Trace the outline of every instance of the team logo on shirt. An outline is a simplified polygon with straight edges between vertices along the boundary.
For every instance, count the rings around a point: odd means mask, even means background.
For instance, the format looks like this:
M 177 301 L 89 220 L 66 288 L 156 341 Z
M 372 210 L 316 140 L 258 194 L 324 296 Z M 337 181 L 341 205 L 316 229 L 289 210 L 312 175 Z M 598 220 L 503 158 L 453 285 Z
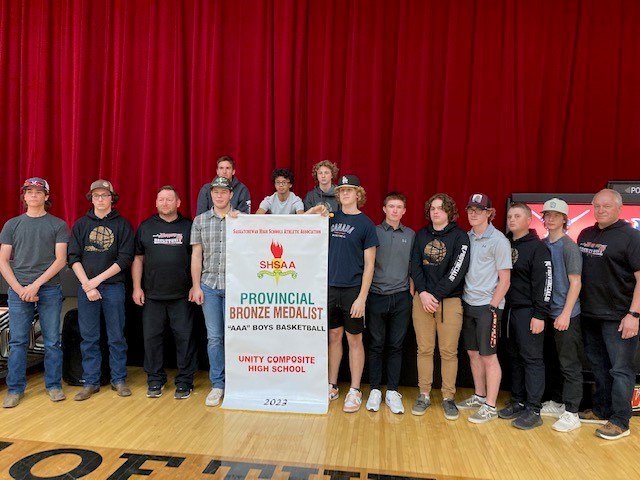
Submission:
M 336 223 L 331 225 L 330 229 L 332 237 L 342 238 L 346 238 L 346 236 L 351 234 L 354 231 L 355 227 L 348 224 L 340 223 Z
M 92 230 L 89 234 L 89 243 L 85 247 L 85 251 L 92 252 L 103 252 L 108 250 L 113 245 L 115 238 L 113 231 L 108 227 L 103 225 L 99 225 Z
M 587 242 L 582 242 L 579 246 L 580 251 L 585 254 L 589 256 L 603 257 L 606 249 L 608 245 L 604 245 L 586 241 Z
M 511 251 L 511 256 L 512 264 L 515 265 L 519 258 L 519 252 L 516 248 L 512 248 Z
M 156 245 L 160 245 L 181 246 L 183 243 L 183 233 L 159 233 L 153 235 L 153 243 Z
M 423 251 L 423 265 L 437 265 L 441 264 L 444 260 L 446 256 L 447 251 L 445 243 L 438 239 L 435 239 L 427 243 Z
M 272 258 L 268 260 L 260 260 L 259 265 L 260 271 L 256 274 L 260 280 L 266 275 L 275 279 L 276 284 L 278 284 L 281 277 L 290 276 L 294 279 L 298 276 L 296 269 L 295 263 L 293 260 L 289 261 L 283 259 L 284 247 L 280 244 L 272 240 L 270 247 Z

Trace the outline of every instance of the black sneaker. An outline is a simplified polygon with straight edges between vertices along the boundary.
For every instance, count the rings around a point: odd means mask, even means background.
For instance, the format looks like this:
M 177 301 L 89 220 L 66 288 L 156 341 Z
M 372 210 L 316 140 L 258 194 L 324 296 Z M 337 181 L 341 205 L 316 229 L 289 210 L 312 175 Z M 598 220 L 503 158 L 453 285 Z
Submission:
M 443 399 L 442 405 L 444 413 L 444 417 L 448 420 L 457 420 L 459 417 L 459 412 L 453 399 Z
M 527 408 L 524 412 L 519 415 L 516 419 L 512 421 L 512 426 L 524 430 L 530 430 L 537 427 L 542 425 L 543 423 L 539 412 L 534 411 L 533 409 Z
M 502 409 L 498 411 L 498 417 L 502 419 L 515 419 L 519 417 L 525 410 L 524 404 L 515 401 L 511 401 Z
M 189 398 L 191 394 L 192 390 L 190 387 L 182 386 L 178 386 L 175 391 L 174 398 L 178 400 Z
M 146 395 L 149 398 L 158 398 L 162 396 L 162 391 L 164 387 L 164 385 L 156 384 L 149 386 Z

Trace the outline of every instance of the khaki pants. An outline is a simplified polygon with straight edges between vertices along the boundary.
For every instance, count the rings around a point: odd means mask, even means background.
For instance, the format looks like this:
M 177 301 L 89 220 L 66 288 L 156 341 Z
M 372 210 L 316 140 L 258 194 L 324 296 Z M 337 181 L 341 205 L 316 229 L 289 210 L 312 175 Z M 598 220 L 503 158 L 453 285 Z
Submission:
M 433 358 L 437 335 L 441 361 L 442 393 L 443 399 L 448 398 L 453 399 L 456 391 L 455 386 L 458 367 L 458 345 L 463 319 L 463 312 L 460 298 L 447 298 L 441 301 L 436 313 L 429 313 L 424 310 L 418 294 L 415 294 L 413 302 L 413 321 L 418 349 L 417 358 L 418 376 L 420 393 L 430 394 L 433 380 L 434 363 Z

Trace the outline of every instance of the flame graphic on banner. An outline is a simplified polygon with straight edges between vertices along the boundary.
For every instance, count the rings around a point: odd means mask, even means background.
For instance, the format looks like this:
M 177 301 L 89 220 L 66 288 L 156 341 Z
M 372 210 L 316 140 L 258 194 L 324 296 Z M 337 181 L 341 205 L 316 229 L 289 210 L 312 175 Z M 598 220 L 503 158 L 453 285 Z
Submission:
M 275 242 L 272 240 L 271 244 L 270 249 L 273 255 L 274 259 L 281 259 L 282 257 L 283 252 L 283 248 L 280 244 Z
M 260 270 L 257 274 L 258 278 L 262 279 L 265 275 L 274 277 L 277 286 L 279 283 L 280 276 L 290 276 L 295 279 L 297 276 L 296 270 L 283 270 L 281 266 L 287 267 L 287 262 L 282 260 L 284 248 L 282 245 L 272 240 L 270 247 L 271 252 L 273 256 L 273 270 Z

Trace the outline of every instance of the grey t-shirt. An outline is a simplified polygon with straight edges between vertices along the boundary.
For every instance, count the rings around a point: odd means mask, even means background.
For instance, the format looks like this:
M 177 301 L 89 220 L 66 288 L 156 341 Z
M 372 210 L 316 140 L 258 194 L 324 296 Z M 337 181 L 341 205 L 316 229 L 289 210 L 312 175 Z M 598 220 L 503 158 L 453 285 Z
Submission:
M 489 305 L 499 281 L 498 270 L 512 269 L 511 248 L 509 241 L 502 233 L 490 224 L 482 236 L 476 236 L 473 230 L 469 231 L 470 245 L 470 262 L 468 271 L 465 278 L 465 284 L 463 294 L 463 300 L 470 305 L 474 306 Z M 504 298 L 498 307 L 504 308 Z
M 578 245 L 569 237 L 565 235 L 555 242 L 551 242 L 548 237 L 544 241 L 551 253 L 553 280 L 553 287 L 551 305 L 551 314 L 553 318 L 557 318 L 561 314 L 565 304 L 570 285 L 568 275 L 573 274 L 581 275 L 582 271 L 582 257 Z M 580 302 L 578 298 L 572 310 L 571 315 L 572 318 L 580 313 Z
M 48 213 L 40 217 L 30 217 L 25 213 L 6 222 L 0 234 L 0 244 L 11 245 L 13 261 L 12 268 L 17 281 L 24 286 L 29 285 L 44 273 L 55 260 L 55 247 L 57 243 L 68 243 L 69 239 L 68 227 L 64 221 Z M 57 273 L 45 285 L 56 285 L 60 283 Z
M 277 192 L 269 196 L 264 198 L 259 207 L 272 214 L 296 214 L 297 211 L 304 210 L 304 205 L 300 197 L 299 197 L 292 192 L 290 192 L 285 202 L 280 202 Z

